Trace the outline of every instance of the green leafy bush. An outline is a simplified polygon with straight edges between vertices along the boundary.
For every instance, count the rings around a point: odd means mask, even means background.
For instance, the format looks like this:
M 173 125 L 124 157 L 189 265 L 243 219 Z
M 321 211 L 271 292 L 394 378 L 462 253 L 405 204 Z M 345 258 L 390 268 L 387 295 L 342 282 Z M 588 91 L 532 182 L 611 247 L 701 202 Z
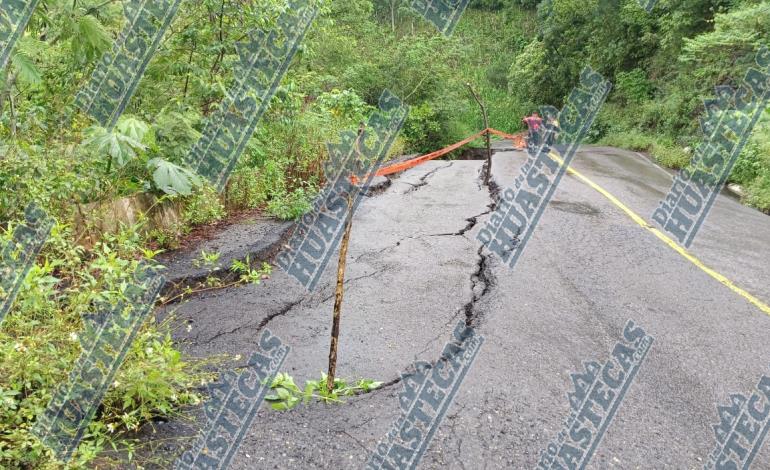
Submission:
M 9 469 L 32 468 L 57 468 L 52 454 L 31 432 L 36 416 L 44 410 L 55 388 L 65 382 L 81 350 L 78 338 L 83 328 L 81 315 L 91 311 L 96 301 L 114 301 L 120 297 L 138 264 L 137 254 L 142 242 L 135 229 L 131 228 L 102 242 L 87 256 L 82 248 L 71 244 L 71 235 L 66 227 L 56 226 L 40 257 L 24 281 L 18 297 L 4 321 L 0 334 L 0 432 L 0 467 Z M 73 460 L 73 468 L 84 468 L 105 448 L 130 446 L 124 434 L 157 416 L 169 416 L 177 412 L 181 406 L 199 402 L 194 386 L 209 375 L 203 373 L 199 364 L 184 361 L 170 339 L 168 325 L 155 323 L 151 318 L 141 329 L 105 398 L 102 407 L 91 424 Z M 10 231 L 0 232 L 0 241 L 5 242 L 10 238 Z
M 730 181 L 742 185 L 747 185 L 759 177 L 767 163 L 762 157 L 756 144 L 752 141 L 746 146 L 737 160 L 730 175 Z
M 263 173 L 258 168 L 246 167 L 242 167 L 235 171 L 228 184 L 227 191 L 226 190 L 228 207 L 253 209 L 263 206 L 268 199 L 268 195 L 264 183 L 259 176 Z
M 618 94 L 625 103 L 639 103 L 649 98 L 652 92 L 652 84 L 647 78 L 643 70 L 637 68 L 629 72 L 618 72 L 616 75 L 616 88 Z
M 764 167 L 761 172 L 749 185 L 746 189 L 747 193 L 746 200 L 748 204 L 766 213 L 770 214 L 770 169 Z
M 436 149 L 436 145 L 444 139 L 439 135 L 442 131 L 442 119 L 439 112 L 431 107 L 427 102 L 411 108 L 402 132 L 410 148 L 412 148 L 420 152 L 429 152 Z
M 207 186 L 195 192 L 189 197 L 184 199 L 184 209 L 182 214 L 182 218 L 185 223 L 192 226 L 197 225 L 208 224 L 222 220 L 226 215 L 225 208 L 218 193 L 211 186 Z
M 269 213 L 280 219 L 291 220 L 298 218 L 309 211 L 311 207 L 310 195 L 301 187 L 295 189 L 288 193 L 274 196 L 269 202 L 267 208 Z
M 538 106 L 549 104 L 548 96 L 545 94 L 541 85 L 548 79 L 545 66 L 546 54 L 546 47 L 541 41 L 535 40 L 527 45 L 511 65 L 508 76 L 508 82 L 509 90 L 513 95 L 522 97 L 526 103 L 530 103 L 528 107 Z
M 656 161 L 661 165 L 669 168 L 678 169 L 686 167 L 689 163 L 692 155 L 681 147 L 672 143 L 670 140 L 664 139 L 660 139 L 653 142 L 651 152 Z

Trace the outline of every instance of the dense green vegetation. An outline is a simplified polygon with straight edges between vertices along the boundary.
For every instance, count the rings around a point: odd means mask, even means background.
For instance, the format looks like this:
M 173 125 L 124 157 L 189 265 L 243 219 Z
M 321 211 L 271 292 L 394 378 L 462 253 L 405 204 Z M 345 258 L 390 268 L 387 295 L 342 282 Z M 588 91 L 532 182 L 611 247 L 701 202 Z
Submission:
M 5 190 L 0 197 L 0 220 L 16 218 L 31 198 L 56 214 L 68 215 L 74 203 L 87 203 L 150 189 L 162 194 L 148 163 L 159 157 L 178 164 L 199 136 L 203 119 L 222 98 L 237 59 L 234 43 L 252 29 L 270 23 L 277 1 L 261 0 L 248 9 L 239 3 L 207 1 L 184 4 L 117 128 L 109 133 L 75 110 L 72 99 L 87 80 L 100 54 L 106 50 L 122 25 L 122 11 L 119 3 L 49 1 L 33 19 L 0 83 L 2 112 L 0 122 L 4 157 L 0 164 L 0 180 Z M 264 206 L 278 217 L 292 218 L 303 211 L 320 181 L 325 142 L 333 141 L 341 130 L 356 127 L 372 109 L 383 89 L 388 88 L 411 105 L 411 114 L 394 152 L 426 151 L 460 139 L 481 128 L 478 110 L 468 94 L 466 81 L 480 89 L 490 104 L 492 121 L 499 127 L 517 129 L 519 112 L 512 111 L 505 83 L 512 57 L 525 43 L 534 25 L 529 14 L 517 11 L 504 21 L 499 14 L 470 11 L 453 38 L 446 39 L 404 4 L 390 12 L 390 2 L 350 1 L 328 2 L 302 47 L 242 159 L 228 191 L 228 208 Z
M 537 33 L 516 58 L 508 76 L 511 93 L 527 103 L 559 103 L 576 81 L 581 68 L 588 63 L 614 83 L 614 89 L 591 134 L 592 141 L 649 152 L 663 165 L 679 169 L 689 161 L 692 149 L 702 137 L 697 119 L 703 111 L 703 99 L 712 97 L 716 85 L 738 85 L 749 66 L 754 65 L 754 56 L 760 45 L 770 43 L 770 2 L 751 0 L 660 0 L 650 15 L 643 11 L 635 0 L 603 1 L 544 0 L 537 5 Z M 747 188 L 746 202 L 770 213 L 770 113 L 765 113 L 729 179 Z
M 334 141 L 342 129 L 354 129 L 372 111 L 382 90 L 388 88 L 411 105 L 411 113 L 392 154 L 430 151 L 459 140 L 483 127 L 467 83 L 479 92 L 488 106 L 491 126 L 511 133 L 521 129 L 521 117 L 544 104 L 558 105 L 576 83 L 579 70 L 589 63 L 616 85 L 591 134 L 592 141 L 651 152 L 663 165 L 681 167 L 699 136 L 697 118 L 714 85 L 735 83 L 749 66 L 759 42 L 770 42 L 770 3 L 746 0 L 662 0 L 649 15 L 634 1 L 563 0 L 474 0 L 451 39 L 440 35 L 401 0 L 327 0 L 222 196 L 207 188 L 170 188 L 153 175 L 155 158 L 178 164 L 199 136 L 203 120 L 223 96 L 237 59 L 234 43 L 255 27 L 269 27 L 283 3 L 279 0 L 184 2 L 119 125 L 110 133 L 76 111 L 72 100 L 123 26 L 121 3 L 96 0 L 43 0 L 0 79 L 0 220 L 5 240 L 29 201 L 36 201 L 60 222 L 0 330 L 0 468 L 54 468 L 50 455 L 28 431 L 58 383 L 64 380 L 79 351 L 76 334 L 83 328 L 80 316 L 96 302 L 118 296 L 137 260 L 155 257 L 151 242 L 167 247 L 193 226 L 220 220 L 235 209 L 258 208 L 287 220 L 303 214 L 322 182 L 326 142 Z M 80 466 L 97 459 L 107 466 L 106 450 L 130 446 L 124 435 L 154 417 L 170 414 L 199 400 L 193 388 L 206 378 L 199 362 L 183 360 L 169 337 L 168 326 L 151 320 L 143 329 L 75 459 Z M 110 200 L 144 191 L 185 204 L 180 226 L 146 233 L 134 225 L 104 237 L 87 250 L 75 238 L 73 216 L 83 204 Z M 770 211 L 770 115 L 761 122 L 731 177 L 748 189 L 747 203 Z

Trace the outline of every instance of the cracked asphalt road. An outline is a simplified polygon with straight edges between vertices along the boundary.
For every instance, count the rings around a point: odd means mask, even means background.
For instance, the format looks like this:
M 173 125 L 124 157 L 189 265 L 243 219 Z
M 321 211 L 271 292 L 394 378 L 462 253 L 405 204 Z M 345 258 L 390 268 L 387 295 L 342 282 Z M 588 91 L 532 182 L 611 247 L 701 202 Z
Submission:
M 632 318 L 656 340 L 588 468 L 701 468 L 716 443 L 712 426 L 718 421 L 717 404 L 727 404 L 731 393 L 750 393 L 770 362 L 769 317 L 709 276 L 641 228 L 597 192 L 568 175 L 563 180 L 514 272 L 478 246 L 474 235 L 490 215 L 491 193 L 480 181 L 481 161 L 433 161 L 403 173 L 382 193 L 365 200 L 356 214 L 349 253 L 337 375 L 372 378 L 392 383 L 378 391 L 331 406 L 316 403 L 279 414 L 263 405 L 230 468 L 362 468 L 368 455 L 399 415 L 397 377 L 415 360 L 435 361 L 459 318 L 466 318 L 486 340 L 421 463 L 421 469 L 534 468 L 540 452 L 557 435 L 570 411 L 567 393 L 572 390 L 571 373 L 581 371 L 584 360 L 606 361 L 627 320 Z M 309 294 L 277 268 L 271 278 L 260 285 L 217 291 L 171 307 L 180 323 L 176 338 L 187 353 L 200 357 L 221 353 L 248 355 L 254 350 L 260 330 L 266 327 L 293 348 L 283 367 L 300 384 L 326 369 L 336 269 L 328 269 L 315 293 Z M 691 250 L 700 260 L 767 303 L 770 299 L 770 218 L 721 195 Z M 572 165 L 648 220 L 670 185 L 671 176 L 636 153 L 590 146 L 581 150 Z M 182 422 L 156 423 L 154 432 L 146 431 L 160 455 L 177 456 L 191 430 Z M 526 155 L 517 151 L 495 152 L 492 177 L 501 188 L 511 185 Z M 770 444 L 764 445 L 754 462 L 754 468 L 770 468 Z

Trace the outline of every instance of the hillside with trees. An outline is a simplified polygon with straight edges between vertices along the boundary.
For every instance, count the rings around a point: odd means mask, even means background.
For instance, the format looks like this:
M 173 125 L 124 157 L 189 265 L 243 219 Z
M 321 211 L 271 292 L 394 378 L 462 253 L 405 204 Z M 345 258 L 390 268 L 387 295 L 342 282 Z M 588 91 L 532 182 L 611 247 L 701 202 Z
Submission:
M 516 56 L 508 76 L 509 91 L 528 109 L 538 103 L 558 103 L 574 84 L 582 67 L 589 64 L 613 82 L 615 88 L 591 133 L 593 142 L 650 152 L 660 164 L 672 168 L 681 168 L 690 160 L 692 150 L 702 138 L 698 118 L 704 110 L 703 100 L 714 96 L 714 87 L 720 85 L 737 86 L 750 66 L 754 65 L 754 57 L 760 46 L 770 41 L 770 4 L 766 1 L 688 1 L 660 1 L 649 15 L 634 1 L 575 2 L 567 0 L 546 0 L 535 6 L 530 2 L 524 2 L 537 17 L 537 32 Z M 766 212 L 770 210 L 770 114 L 765 113 L 731 174 L 731 181 L 742 185 L 747 193 L 744 202 Z

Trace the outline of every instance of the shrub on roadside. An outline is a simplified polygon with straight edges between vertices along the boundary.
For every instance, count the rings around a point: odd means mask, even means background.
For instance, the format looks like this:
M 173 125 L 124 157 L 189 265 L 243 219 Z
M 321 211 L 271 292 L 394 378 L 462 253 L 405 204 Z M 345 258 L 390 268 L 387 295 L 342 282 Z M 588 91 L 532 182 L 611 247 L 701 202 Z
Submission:
M 737 160 L 732 170 L 729 181 L 741 185 L 747 185 L 751 183 L 760 176 L 764 166 L 768 164 L 761 157 L 759 150 L 754 142 L 749 142 Z
M 440 135 L 442 131 L 442 119 L 439 112 L 427 103 L 423 103 L 412 107 L 403 128 L 403 134 L 408 146 L 412 149 L 419 152 L 428 152 L 434 150 L 437 143 L 443 141 L 443 136 Z
M 746 146 L 738 159 L 732 172 L 730 180 L 742 185 L 749 185 L 756 179 L 760 178 L 770 170 L 770 108 L 768 108 L 755 128 Z
M 266 201 L 268 196 L 263 186 L 259 184 L 261 171 L 256 168 L 244 167 L 237 170 L 229 181 L 226 193 L 227 197 L 226 203 L 228 207 L 243 209 L 253 209 L 262 206 Z
M 747 204 L 764 212 L 770 214 L 770 169 L 764 168 L 761 174 L 746 188 L 747 194 L 745 199 Z
M 604 145 L 628 149 L 638 151 L 648 151 L 654 146 L 654 138 L 639 131 L 634 129 L 624 131 L 607 133 L 603 138 L 598 141 L 599 144 Z
M 616 75 L 616 81 L 617 93 L 622 100 L 626 103 L 640 103 L 648 99 L 651 95 L 653 87 L 651 83 L 642 69 L 636 68 L 629 72 L 618 72 Z
M 78 339 L 83 329 L 82 314 L 91 311 L 95 301 L 114 301 L 119 298 L 138 263 L 141 240 L 134 229 L 101 242 L 87 257 L 82 248 L 72 244 L 69 229 L 57 225 L 36 264 L 25 279 L 19 294 L 0 330 L 0 469 L 59 468 L 52 455 L 31 432 L 37 417 L 45 409 L 55 388 L 68 380 L 68 375 L 81 351 Z M 72 468 L 84 468 L 105 449 L 130 447 L 131 443 L 123 435 L 155 417 L 172 415 L 183 405 L 199 402 L 194 387 L 207 377 L 196 363 L 183 360 L 171 341 L 168 326 L 150 319 L 142 327 L 112 385 L 108 390 L 103 404 L 91 424 L 72 462 Z M 10 240 L 10 231 L 0 233 L 0 242 Z
M 310 196 L 304 188 L 299 187 L 290 192 L 274 198 L 269 201 L 267 208 L 269 213 L 278 218 L 284 220 L 291 220 L 296 219 L 308 212 L 311 208 L 311 203 Z
M 226 215 L 225 207 L 217 191 L 211 187 L 207 186 L 195 191 L 189 196 L 184 199 L 184 209 L 182 215 L 184 223 L 192 226 L 197 225 L 210 224 L 222 220 Z
M 658 139 L 653 142 L 650 152 L 658 164 L 668 168 L 679 169 L 687 166 L 691 158 L 691 153 L 686 152 L 685 149 L 675 144 L 667 139 Z

